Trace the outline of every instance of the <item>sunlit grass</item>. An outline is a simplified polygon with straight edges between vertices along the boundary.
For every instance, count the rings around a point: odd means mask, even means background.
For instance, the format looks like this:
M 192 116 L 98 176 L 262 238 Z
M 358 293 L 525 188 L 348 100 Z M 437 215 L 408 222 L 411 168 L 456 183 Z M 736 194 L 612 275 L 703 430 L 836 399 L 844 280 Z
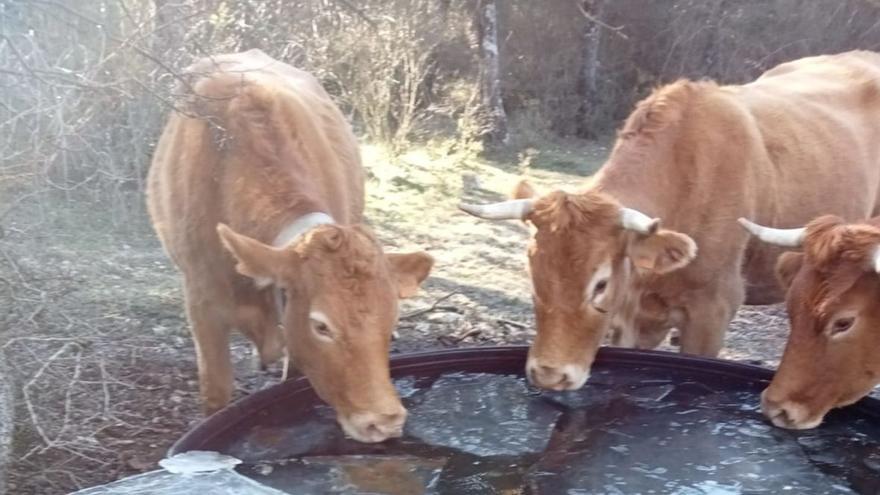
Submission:
M 455 213 L 457 203 L 462 200 L 494 201 L 503 199 L 520 178 L 527 178 L 540 190 L 546 191 L 558 188 L 573 190 L 583 186 L 586 177 L 595 172 L 604 160 L 608 147 L 602 143 L 572 140 L 555 143 L 549 142 L 521 149 L 511 147 L 481 156 L 463 151 L 450 151 L 455 148 L 443 142 L 417 146 L 395 155 L 382 145 L 366 144 L 362 146 L 363 163 L 368 171 L 367 196 L 367 217 L 374 222 L 404 223 L 411 227 L 433 222 L 445 213 Z

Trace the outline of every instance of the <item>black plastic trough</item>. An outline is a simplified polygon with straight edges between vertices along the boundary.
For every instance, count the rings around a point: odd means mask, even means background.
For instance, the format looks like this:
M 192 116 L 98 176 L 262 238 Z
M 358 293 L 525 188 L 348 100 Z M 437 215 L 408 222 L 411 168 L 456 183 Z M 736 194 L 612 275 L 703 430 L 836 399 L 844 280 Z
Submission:
M 869 398 L 830 414 L 819 429 L 792 432 L 770 426 L 758 411 L 759 394 L 773 376 L 770 370 L 750 365 L 663 352 L 601 348 L 587 386 L 577 392 L 545 393 L 527 387 L 522 377 L 527 346 L 458 349 L 393 356 L 391 369 L 410 414 L 404 438 L 377 445 L 363 445 L 344 438 L 329 408 L 322 404 L 303 377 L 256 392 L 199 423 L 170 448 L 170 455 L 193 450 L 214 450 L 244 459 L 240 473 L 288 493 L 491 493 L 517 489 L 521 493 L 673 493 L 683 495 L 707 493 L 880 493 L 880 401 Z

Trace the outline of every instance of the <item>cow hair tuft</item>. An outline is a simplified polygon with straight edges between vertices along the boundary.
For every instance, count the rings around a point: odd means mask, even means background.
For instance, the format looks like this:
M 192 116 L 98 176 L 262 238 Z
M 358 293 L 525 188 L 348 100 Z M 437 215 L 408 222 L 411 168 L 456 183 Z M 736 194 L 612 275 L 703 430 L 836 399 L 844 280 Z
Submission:
M 589 192 L 577 194 L 568 193 L 561 191 L 554 191 L 536 201 L 535 206 L 530 218 L 538 228 L 546 228 L 555 233 L 562 233 L 572 230 L 584 230 L 589 226 L 593 228 L 599 225 L 609 225 L 618 221 L 620 207 L 611 197 L 595 192 Z

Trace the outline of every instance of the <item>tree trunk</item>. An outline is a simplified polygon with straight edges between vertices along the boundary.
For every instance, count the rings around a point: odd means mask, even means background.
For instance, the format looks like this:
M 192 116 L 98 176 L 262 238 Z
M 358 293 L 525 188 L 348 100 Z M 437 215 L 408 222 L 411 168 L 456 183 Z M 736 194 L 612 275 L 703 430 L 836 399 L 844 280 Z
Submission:
M 508 132 L 507 117 L 502 102 L 498 33 L 498 18 L 495 0 L 480 0 L 477 4 L 477 13 L 475 25 L 480 56 L 480 101 L 485 119 L 483 137 L 486 144 L 502 144 L 508 141 Z
M 727 0 L 720 0 L 714 7 L 710 15 L 708 23 L 709 34 L 709 38 L 703 54 L 703 64 L 704 68 L 703 73 L 712 78 L 717 79 L 726 79 L 725 74 L 722 74 L 722 69 L 720 65 L 721 29 L 722 24 L 726 13 L 727 4 Z
M 185 27 L 180 20 L 183 14 L 180 2 L 168 0 L 153 0 L 155 10 L 154 23 L 154 31 L 152 35 L 152 54 L 165 62 L 174 62 L 175 56 L 183 47 L 185 36 Z
M 583 115 L 580 135 L 591 138 L 595 137 L 600 124 L 601 115 L 599 102 L 600 98 L 598 86 L 598 77 L 601 65 L 600 56 L 604 28 L 598 23 L 588 19 L 588 24 L 584 33 L 584 57 L 582 79 L 583 77 Z M 604 20 L 606 0 L 584 0 L 583 6 L 584 11 L 600 22 Z

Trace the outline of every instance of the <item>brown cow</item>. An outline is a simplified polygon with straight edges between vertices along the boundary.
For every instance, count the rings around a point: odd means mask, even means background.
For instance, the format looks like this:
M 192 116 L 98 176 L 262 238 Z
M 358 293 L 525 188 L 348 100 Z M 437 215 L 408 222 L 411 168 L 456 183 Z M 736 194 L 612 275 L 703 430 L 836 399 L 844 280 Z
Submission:
M 777 261 L 777 274 L 780 284 L 787 290 L 786 301 L 791 323 L 791 331 L 780 366 L 770 385 L 762 394 L 762 411 L 775 425 L 786 428 L 805 429 L 817 427 L 830 409 L 851 404 L 868 394 L 880 381 L 880 233 L 880 217 L 858 223 L 846 223 L 839 217 L 823 216 L 798 229 L 776 229 L 761 227 L 743 219 L 741 223 L 759 239 L 773 245 L 793 248 L 803 246 L 803 252 L 786 252 Z
M 681 351 L 714 357 L 721 350 L 725 329 L 741 302 L 766 303 L 782 299 L 773 275 L 773 264 L 780 250 L 751 240 L 734 222 L 743 215 L 780 228 L 801 224 L 826 211 L 850 218 L 863 218 L 877 210 L 880 171 L 880 55 L 869 52 L 850 52 L 837 55 L 806 58 L 775 67 L 752 83 L 740 86 L 719 86 L 712 82 L 679 81 L 661 88 L 639 103 L 624 125 L 607 162 L 583 191 L 577 193 L 555 192 L 537 197 L 528 185 L 520 184 L 511 201 L 488 205 L 461 205 L 466 212 L 488 219 L 524 219 L 537 229 L 528 251 L 538 332 L 530 352 L 527 373 L 535 384 L 552 389 L 576 389 L 585 382 L 597 348 L 610 326 L 616 329 L 618 345 L 655 347 L 673 327 L 680 330 Z
M 172 114 L 159 143 L 148 178 L 148 204 L 153 223 L 165 249 L 183 275 L 187 313 L 197 352 L 201 394 L 206 414 L 225 406 L 232 396 L 233 376 L 229 352 L 229 331 L 235 327 L 252 341 L 263 365 L 278 359 L 286 348 L 287 358 L 308 377 L 320 396 L 335 407 L 340 424 L 355 439 L 371 443 L 400 435 L 406 413 L 389 378 L 388 357 L 390 336 L 398 318 L 397 298 L 413 294 L 432 268 L 433 259 L 425 253 L 385 254 L 373 235 L 362 224 L 364 201 L 364 177 L 357 143 L 346 120 L 314 77 L 255 50 L 203 59 L 188 69 L 190 100 L 184 110 Z

